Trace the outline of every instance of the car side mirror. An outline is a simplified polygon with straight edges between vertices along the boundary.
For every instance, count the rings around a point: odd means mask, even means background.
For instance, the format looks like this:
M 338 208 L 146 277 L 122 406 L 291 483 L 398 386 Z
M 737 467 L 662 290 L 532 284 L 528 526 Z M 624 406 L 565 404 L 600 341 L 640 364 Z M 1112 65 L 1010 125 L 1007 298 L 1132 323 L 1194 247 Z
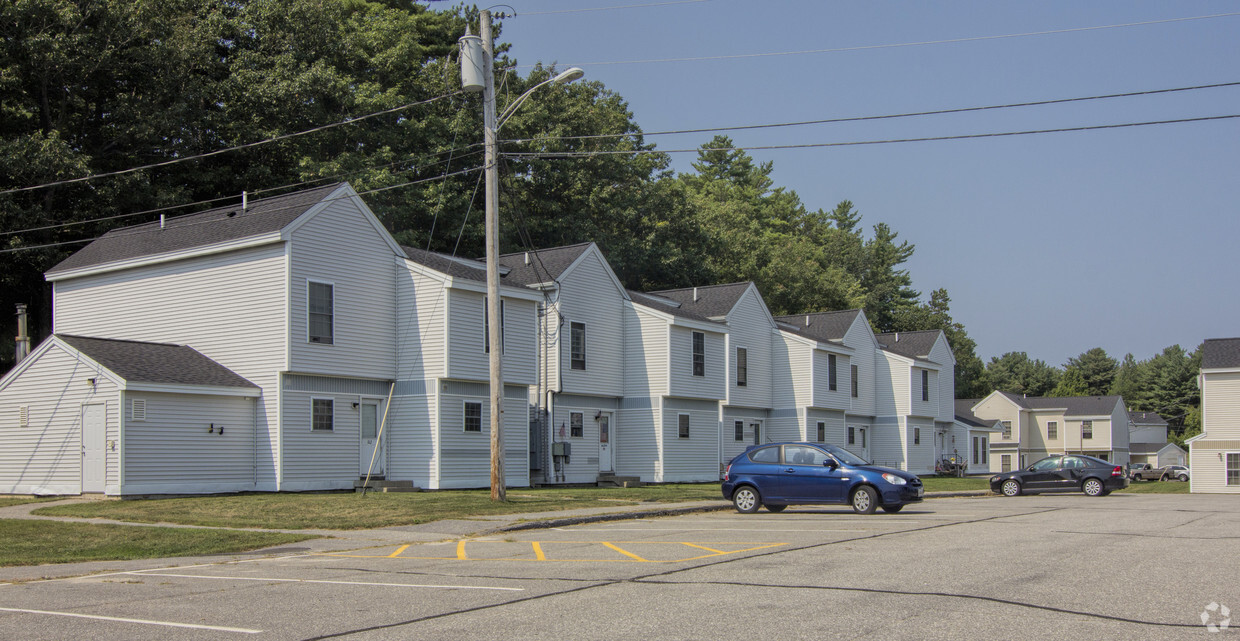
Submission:
M 829 458 L 824 460 L 823 465 L 828 468 L 833 470 L 839 467 L 839 463 L 833 459 Z

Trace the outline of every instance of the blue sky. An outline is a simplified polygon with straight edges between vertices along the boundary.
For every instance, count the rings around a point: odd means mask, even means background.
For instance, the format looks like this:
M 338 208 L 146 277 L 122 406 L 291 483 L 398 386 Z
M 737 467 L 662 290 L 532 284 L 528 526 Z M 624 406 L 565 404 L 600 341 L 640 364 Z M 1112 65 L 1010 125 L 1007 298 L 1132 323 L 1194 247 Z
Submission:
M 1236 240 L 1240 238 L 1240 119 L 1109 130 L 905 144 L 750 151 L 757 160 L 774 162 L 776 183 L 796 191 L 808 207 L 829 209 L 844 198 L 853 201 L 867 226 L 885 221 L 918 248 L 908 266 L 922 294 L 943 286 L 952 296 L 952 315 L 966 326 L 983 359 L 1018 350 L 1056 365 L 1096 345 L 1118 359 L 1128 352 L 1142 360 L 1175 343 L 1192 350 L 1205 338 L 1240 336 Z M 504 20 L 502 37 L 525 73 L 536 62 L 576 65 L 627 100 L 637 122 L 646 132 L 888 114 L 1099 95 L 1240 81 L 1240 15 L 1101 29 L 1086 28 L 1240 12 L 1240 5 L 1227 2 L 834 2 L 803 0 L 660 2 L 656 0 L 508 0 L 518 15 Z M 1048 129 L 1240 114 L 1240 86 L 1160 95 L 903 119 L 731 132 L 740 147 L 841 142 Z M 648 137 L 662 150 L 692 149 L 711 139 L 712 133 Z M 674 168 L 688 172 L 694 153 L 673 153 Z M 867 47 L 850 51 L 753 56 L 762 53 Z M 1060 33 L 984 39 L 977 38 L 1050 31 Z M 875 47 L 958 39 L 962 42 Z M 581 9 L 643 5 L 592 11 Z

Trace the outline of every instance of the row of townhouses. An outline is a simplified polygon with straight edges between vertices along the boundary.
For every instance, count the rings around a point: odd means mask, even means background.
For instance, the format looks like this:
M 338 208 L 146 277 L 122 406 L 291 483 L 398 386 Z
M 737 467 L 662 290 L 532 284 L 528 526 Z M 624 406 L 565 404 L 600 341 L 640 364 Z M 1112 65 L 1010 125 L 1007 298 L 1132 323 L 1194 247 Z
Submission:
M 54 333 L 0 380 L 0 492 L 115 495 L 348 489 L 361 477 L 405 480 L 427 489 L 481 487 L 489 485 L 489 406 L 484 263 L 400 246 L 346 183 L 111 231 L 46 272 L 54 290 Z M 954 401 L 954 359 L 942 331 L 874 334 L 860 309 L 773 318 L 752 282 L 646 293 L 624 289 L 596 244 L 586 244 L 502 256 L 503 437 L 506 484 L 583 483 L 614 474 L 652 482 L 717 480 L 723 463 L 752 443 L 797 439 L 837 444 L 882 464 L 925 473 L 947 456 L 985 466 L 994 425 L 957 420 Z

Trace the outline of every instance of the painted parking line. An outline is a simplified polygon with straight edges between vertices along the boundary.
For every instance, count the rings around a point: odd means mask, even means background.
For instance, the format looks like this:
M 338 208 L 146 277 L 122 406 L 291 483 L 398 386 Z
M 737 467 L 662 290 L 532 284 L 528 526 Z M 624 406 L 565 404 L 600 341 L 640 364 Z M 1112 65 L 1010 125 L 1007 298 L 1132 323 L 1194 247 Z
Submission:
M 613 563 L 617 562 L 662 563 L 683 562 L 755 551 L 787 545 L 783 542 L 735 542 L 635 541 L 534 541 L 524 542 L 491 540 L 463 539 L 450 544 L 454 550 L 451 555 L 437 555 L 405 554 L 410 546 L 402 546 L 392 553 L 368 554 L 330 553 L 323 556 L 355 558 L 455 561 L 508 561 Z M 601 555 L 596 552 L 604 550 L 614 553 Z M 415 550 L 427 550 L 425 546 Z
M 205 630 L 249 634 L 259 634 L 263 630 L 196 624 L 116 617 L 68 612 L 50 611 L 0 607 L 0 611 L 28 614 L 67 617 L 125 623 Z
M 507 591 L 524 591 L 524 588 L 485 586 L 453 585 L 419 584 L 369 582 L 357 582 L 334 580 L 248 577 L 180 574 L 144 571 L 125 573 L 137 576 L 219 580 L 244 581 L 255 581 L 273 583 L 295 583 L 382 587 L 394 587 L 436 589 L 469 590 Z

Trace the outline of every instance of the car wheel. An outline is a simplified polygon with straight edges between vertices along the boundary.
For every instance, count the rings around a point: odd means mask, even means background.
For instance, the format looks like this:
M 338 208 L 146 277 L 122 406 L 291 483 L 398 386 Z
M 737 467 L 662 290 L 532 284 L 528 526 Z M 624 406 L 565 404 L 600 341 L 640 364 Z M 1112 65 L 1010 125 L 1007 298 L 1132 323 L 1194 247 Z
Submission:
M 776 513 L 781 512 L 787 508 L 787 505 L 771 505 L 769 504 L 764 506 L 770 512 Z
M 1189 476 L 1185 474 L 1181 474 L 1178 478 L 1179 481 L 1185 482 L 1189 481 Z
M 737 511 L 741 513 L 748 514 L 756 512 L 760 506 L 760 496 L 756 488 L 748 485 L 744 485 L 737 488 L 734 492 L 732 500 Z
M 871 487 L 863 485 L 857 488 L 853 493 L 851 499 L 851 504 L 855 512 L 862 514 L 873 514 L 879 506 L 877 492 Z
M 1011 497 L 1021 495 L 1021 487 L 1018 481 L 1009 479 L 1002 484 L 1001 490 L 1004 495 Z
M 1103 496 L 1107 493 L 1101 480 L 1095 478 L 1091 478 L 1084 481 L 1082 485 L 1082 491 L 1089 496 Z
M 888 513 L 897 513 L 901 511 L 904 506 L 902 503 L 901 505 L 883 506 L 882 507 L 883 510 Z
M 1159 480 L 1160 482 L 1169 480 L 1169 477 L 1166 475 L 1162 475 Z

